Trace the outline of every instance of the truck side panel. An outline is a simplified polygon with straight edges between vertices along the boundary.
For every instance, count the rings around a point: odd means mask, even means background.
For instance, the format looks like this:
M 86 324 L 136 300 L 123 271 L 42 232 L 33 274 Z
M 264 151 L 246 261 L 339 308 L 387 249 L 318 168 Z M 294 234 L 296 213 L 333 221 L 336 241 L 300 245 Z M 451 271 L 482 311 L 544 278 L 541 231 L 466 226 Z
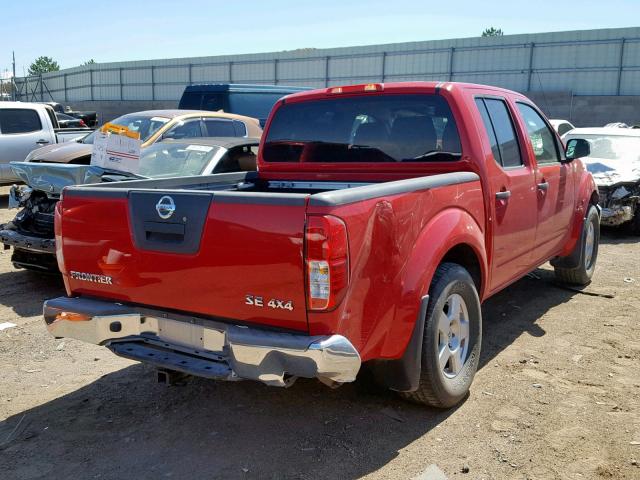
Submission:
M 338 207 L 309 207 L 309 213 L 331 214 L 343 219 L 347 225 L 349 240 L 351 282 L 344 300 L 334 311 L 325 313 L 309 312 L 310 334 L 318 335 L 336 332 L 348 337 L 360 353 L 363 360 L 401 357 L 412 333 L 422 297 L 427 294 L 431 278 L 438 264 L 449 248 L 461 243 L 471 244 L 480 258 L 480 265 L 486 264 L 484 253 L 484 217 L 481 185 L 478 180 L 444 187 L 361 201 Z

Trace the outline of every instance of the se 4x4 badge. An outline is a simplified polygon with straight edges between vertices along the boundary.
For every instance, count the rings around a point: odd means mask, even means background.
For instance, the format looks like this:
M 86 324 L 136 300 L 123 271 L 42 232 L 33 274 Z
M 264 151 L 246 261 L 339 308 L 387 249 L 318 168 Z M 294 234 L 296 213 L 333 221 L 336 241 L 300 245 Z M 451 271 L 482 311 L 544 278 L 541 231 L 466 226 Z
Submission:
M 294 309 L 292 300 L 287 300 L 271 299 L 267 301 L 266 306 L 270 308 L 277 309 L 283 309 L 291 311 Z M 245 295 L 245 304 L 261 308 L 265 306 L 265 302 L 263 297 L 259 296 L 249 295 Z

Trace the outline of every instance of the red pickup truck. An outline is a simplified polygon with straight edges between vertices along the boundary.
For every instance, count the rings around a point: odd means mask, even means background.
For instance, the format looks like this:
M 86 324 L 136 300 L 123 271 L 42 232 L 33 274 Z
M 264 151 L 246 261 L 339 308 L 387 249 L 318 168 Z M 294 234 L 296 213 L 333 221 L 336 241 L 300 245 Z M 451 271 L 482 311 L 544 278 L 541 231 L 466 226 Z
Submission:
M 451 407 L 466 396 L 479 362 L 482 331 L 480 302 L 550 259 L 560 281 L 588 284 L 595 268 L 599 238 L 598 194 L 593 180 L 578 157 L 589 154 L 588 142 L 576 138 L 565 147 L 538 108 L 523 95 L 493 87 L 455 83 L 413 82 L 335 87 L 290 95 L 277 103 L 269 117 L 260 147 L 257 172 L 174 179 L 134 181 L 66 188 L 55 212 L 56 249 L 68 296 L 46 301 L 43 314 L 50 333 L 106 346 L 118 355 L 147 362 L 159 368 L 218 379 L 250 379 L 285 387 L 298 377 L 314 377 L 330 385 L 354 381 L 362 366 L 383 384 L 411 400 L 439 407 Z

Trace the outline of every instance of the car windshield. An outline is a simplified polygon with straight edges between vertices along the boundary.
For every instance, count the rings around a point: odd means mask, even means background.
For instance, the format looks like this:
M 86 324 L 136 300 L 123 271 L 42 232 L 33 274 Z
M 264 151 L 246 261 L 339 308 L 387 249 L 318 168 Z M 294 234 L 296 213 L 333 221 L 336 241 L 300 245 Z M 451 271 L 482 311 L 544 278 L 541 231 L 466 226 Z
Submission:
M 140 139 L 144 142 L 148 139 L 170 120 L 169 118 L 157 116 L 136 114 L 129 114 L 117 118 L 109 122 L 110 123 L 126 127 L 133 132 L 138 132 L 140 135 Z
M 94 139 L 95 135 L 95 130 L 87 135 L 81 138 L 78 142 L 78 143 L 87 144 L 93 144 Z
M 459 160 L 461 153 L 461 145 L 454 119 L 446 100 L 440 95 L 422 94 L 418 95 L 365 95 L 350 97 L 341 97 L 296 103 L 286 104 L 279 108 L 270 126 L 263 153 L 266 162 L 414 162 Z
M 590 155 L 586 158 L 593 158 L 613 160 L 636 160 L 640 159 L 640 137 L 619 135 L 608 135 L 586 134 L 575 133 L 564 137 L 565 144 L 568 140 L 576 138 L 588 140 L 590 147 Z
M 147 177 L 155 178 L 162 177 L 175 177 L 197 175 L 202 174 L 205 168 L 222 147 L 180 142 L 182 143 L 158 143 L 144 149 L 141 153 L 139 168 L 137 174 Z

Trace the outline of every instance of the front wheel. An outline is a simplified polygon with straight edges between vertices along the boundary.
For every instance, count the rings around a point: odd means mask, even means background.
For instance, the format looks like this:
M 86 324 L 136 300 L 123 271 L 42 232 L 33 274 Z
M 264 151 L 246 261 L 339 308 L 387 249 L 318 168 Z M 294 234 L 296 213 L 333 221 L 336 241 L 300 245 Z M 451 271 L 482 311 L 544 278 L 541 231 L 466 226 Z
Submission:
M 596 207 L 591 204 L 585 218 L 581 238 L 575 248 L 580 248 L 579 264 L 573 268 L 554 267 L 555 275 L 558 280 L 563 283 L 578 285 L 586 285 L 590 283 L 594 272 L 598 253 L 600 234 L 600 218 Z
M 426 315 L 422 347 L 421 370 L 419 385 L 417 391 L 401 393 L 403 397 L 414 402 L 441 408 L 453 407 L 467 395 L 477 369 L 480 355 L 482 332 L 482 321 L 479 297 L 474 283 L 470 275 L 462 266 L 452 263 L 443 263 L 437 269 L 429 291 L 429 304 Z

